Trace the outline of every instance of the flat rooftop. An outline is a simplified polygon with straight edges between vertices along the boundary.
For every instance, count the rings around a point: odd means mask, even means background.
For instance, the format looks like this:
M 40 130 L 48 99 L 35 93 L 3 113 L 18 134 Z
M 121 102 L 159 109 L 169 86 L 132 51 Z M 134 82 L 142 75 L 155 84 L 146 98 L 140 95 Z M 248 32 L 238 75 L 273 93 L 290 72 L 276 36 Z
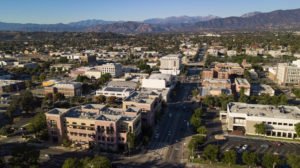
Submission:
M 103 91 L 112 92 L 120 92 L 120 93 L 128 91 L 132 91 L 134 89 L 130 89 L 125 87 L 105 87 L 101 90 Z
M 231 102 L 233 103 L 229 103 L 228 106 L 230 113 L 240 113 L 248 115 L 246 116 L 250 116 L 263 117 L 272 118 L 289 119 L 300 120 L 300 110 L 298 107 L 294 106 L 278 106 L 278 107 L 271 105 L 251 104 L 235 102 Z
M 155 73 L 153 74 L 151 74 L 149 78 L 150 79 L 158 79 L 163 80 L 170 81 L 172 77 L 173 76 L 169 74 L 165 74 Z
M 61 115 L 66 118 L 72 118 L 85 119 L 94 120 L 113 121 L 117 121 L 121 119 L 122 120 L 130 121 L 136 118 L 136 116 L 129 115 L 125 115 L 123 109 L 121 108 L 111 108 L 104 105 L 94 104 L 86 104 L 88 105 L 84 105 L 75 107 L 68 109 L 62 109 L 56 108 L 51 110 L 47 112 L 48 114 Z M 138 113 L 140 111 L 135 111 L 135 109 L 127 112 L 134 112 Z
M 230 80 L 228 79 L 204 79 L 203 82 L 216 83 L 230 84 L 231 84 Z
M 250 84 L 247 79 L 243 78 L 236 78 L 235 80 L 238 85 L 249 85 L 250 87 Z

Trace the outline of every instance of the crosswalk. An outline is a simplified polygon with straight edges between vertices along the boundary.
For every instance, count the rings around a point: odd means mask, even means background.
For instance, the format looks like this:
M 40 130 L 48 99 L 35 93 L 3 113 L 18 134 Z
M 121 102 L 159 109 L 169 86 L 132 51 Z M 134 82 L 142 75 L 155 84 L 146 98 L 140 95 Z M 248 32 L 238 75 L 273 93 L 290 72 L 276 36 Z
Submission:
M 168 143 L 162 142 L 155 142 L 157 143 L 152 143 L 148 146 L 148 150 L 151 154 L 151 152 L 155 155 L 160 156 L 158 157 L 163 158 L 167 152 L 168 148 Z

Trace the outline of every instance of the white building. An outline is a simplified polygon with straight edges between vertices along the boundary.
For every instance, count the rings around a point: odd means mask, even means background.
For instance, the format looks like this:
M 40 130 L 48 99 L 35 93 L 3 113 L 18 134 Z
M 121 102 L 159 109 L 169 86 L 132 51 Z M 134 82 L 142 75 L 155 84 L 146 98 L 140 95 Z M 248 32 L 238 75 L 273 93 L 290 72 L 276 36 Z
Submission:
M 129 88 L 121 87 L 103 87 L 105 88 L 96 91 L 96 96 L 102 95 L 107 97 L 114 96 L 118 98 L 125 98 L 129 96 L 134 93 L 134 90 Z
M 118 77 L 122 75 L 122 65 L 119 63 L 109 63 L 105 64 L 98 66 L 94 67 L 99 70 L 104 74 L 104 73 L 108 73 L 111 74 L 112 77 Z
M 165 56 L 160 59 L 160 71 L 163 75 L 164 74 L 179 75 L 180 73 L 182 61 L 181 59 L 181 55 L 179 54 L 170 54 Z
M 297 66 L 297 65 L 285 63 L 279 63 L 277 67 L 276 77 L 277 81 L 280 85 L 287 85 L 291 84 L 294 85 L 298 85 L 300 82 L 300 67 Z M 297 61 L 296 64 L 298 63 Z
M 142 79 L 142 88 L 146 88 L 159 89 L 165 89 L 171 87 L 175 84 L 175 81 L 172 75 L 166 74 L 153 74 L 147 79 Z
M 255 124 L 259 124 L 263 123 L 266 127 L 266 136 L 284 138 L 296 138 L 297 136 L 295 130 L 295 124 L 300 123 L 300 109 L 295 106 L 275 106 L 269 105 L 251 104 L 232 102 L 227 105 L 227 111 L 220 114 L 221 120 L 225 121 L 227 125 L 227 129 L 230 131 L 237 130 L 244 130 L 245 134 L 252 135 L 257 135 L 255 128 Z
M 236 56 L 237 55 L 237 51 L 235 50 L 228 50 L 227 52 L 227 56 L 232 57 L 232 56 Z

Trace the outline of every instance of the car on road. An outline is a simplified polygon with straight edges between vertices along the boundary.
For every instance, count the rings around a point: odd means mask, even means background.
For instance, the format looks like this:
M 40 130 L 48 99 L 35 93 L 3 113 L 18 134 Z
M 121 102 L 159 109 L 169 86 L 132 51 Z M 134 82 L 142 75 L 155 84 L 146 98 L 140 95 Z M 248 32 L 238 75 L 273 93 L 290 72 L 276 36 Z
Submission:
M 260 147 L 265 148 L 269 148 L 269 145 L 267 144 L 263 144 L 261 145 L 260 146 Z
M 244 151 L 248 149 L 248 145 L 246 143 L 244 146 L 243 144 L 242 150 L 244 150 Z
M 272 144 L 275 146 L 279 147 L 283 145 L 283 143 L 279 142 L 273 142 Z

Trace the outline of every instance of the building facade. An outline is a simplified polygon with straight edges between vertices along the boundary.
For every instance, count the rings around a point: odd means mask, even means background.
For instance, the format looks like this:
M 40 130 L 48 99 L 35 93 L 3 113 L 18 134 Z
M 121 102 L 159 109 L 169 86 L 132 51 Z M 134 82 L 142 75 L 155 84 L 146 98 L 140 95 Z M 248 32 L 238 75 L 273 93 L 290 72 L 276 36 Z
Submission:
M 160 59 L 160 71 L 163 75 L 164 74 L 179 75 L 180 73 L 182 62 L 181 55 L 177 54 L 169 54 L 171 55 L 167 55 L 161 58 Z
M 75 107 L 68 109 L 60 109 L 56 108 L 49 111 L 46 114 L 48 133 L 51 141 L 61 143 L 64 139 L 68 139 L 73 144 L 79 145 L 83 147 L 98 146 L 102 149 L 107 150 L 117 150 L 124 147 L 127 142 L 127 134 L 130 133 L 134 134 L 135 136 L 139 136 L 141 132 L 141 117 L 139 109 L 132 109 L 123 111 L 122 109 L 116 108 L 110 108 L 104 105 L 92 104 L 88 104 L 77 107 Z
M 239 130 L 244 130 L 245 134 L 252 135 L 257 135 L 255 129 L 255 125 L 263 123 L 266 127 L 266 136 L 284 138 L 288 138 L 292 139 L 294 138 L 298 138 L 295 129 L 295 124 L 300 123 L 300 109 L 295 106 L 278 106 L 254 104 L 249 104 L 236 102 L 232 102 L 227 105 L 227 111 L 220 114 L 221 120 L 225 120 L 227 127 L 228 131 Z

